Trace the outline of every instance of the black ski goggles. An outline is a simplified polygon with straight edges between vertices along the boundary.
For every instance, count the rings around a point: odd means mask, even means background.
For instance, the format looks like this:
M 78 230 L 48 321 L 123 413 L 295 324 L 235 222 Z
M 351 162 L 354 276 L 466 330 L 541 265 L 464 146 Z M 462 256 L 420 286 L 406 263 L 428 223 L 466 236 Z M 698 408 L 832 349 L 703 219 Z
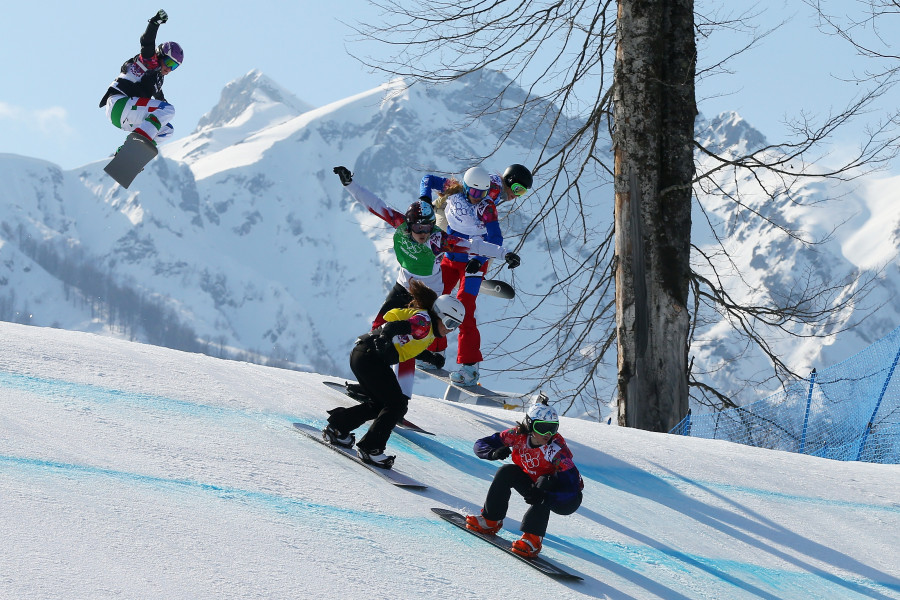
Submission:
M 410 230 L 414 233 L 418 234 L 431 233 L 434 231 L 434 224 L 430 223 L 411 223 L 410 226 Z
M 559 422 L 555 421 L 545 421 L 537 420 L 531 422 L 531 428 L 534 433 L 543 436 L 551 436 L 558 433 L 559 426 Z

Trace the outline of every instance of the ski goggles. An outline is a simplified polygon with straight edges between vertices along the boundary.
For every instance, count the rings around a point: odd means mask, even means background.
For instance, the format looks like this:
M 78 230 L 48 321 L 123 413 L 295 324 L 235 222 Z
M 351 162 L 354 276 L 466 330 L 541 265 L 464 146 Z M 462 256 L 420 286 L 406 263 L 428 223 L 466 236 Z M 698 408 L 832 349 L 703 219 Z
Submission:
M 170 57 L 166 56 L 162 58 L 162 65 L 167 66 L 170 70 L 174 70 L 181 64 Z
M 443 316 L 441 320 L 446 328 L 451 331 L 457 329 L 461 324 L 461 322 L 449 316 Z
M 489 190 L 481 190 L 471 187 L 466 188 L 468 197 L 473 200 L 480 200 L 484 198 Z
M 559 422 L 555 421 L 544 421 L 538 420 L 536 421 L 532 421 L 531 426 L 533 432 L 542 436 L 551 436 L 557 434 L 559 427 Z
M 510 189 L 515 197 L 520 197 L 524 195 L 529 191 L 526 187 L 518 183 L 515 183 L 510 186 Z
M 434 224 L 428 223 L 412 223 L 409 227 L 412 232 L 417 234 L 430 233 L 434 232 Z

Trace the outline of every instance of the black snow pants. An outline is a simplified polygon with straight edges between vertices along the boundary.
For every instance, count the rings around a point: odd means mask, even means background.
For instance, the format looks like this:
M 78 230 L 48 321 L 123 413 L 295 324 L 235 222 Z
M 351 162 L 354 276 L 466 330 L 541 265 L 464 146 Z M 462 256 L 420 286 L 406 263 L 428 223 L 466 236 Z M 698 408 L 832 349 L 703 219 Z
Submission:
M 409 398 L 403 394 L 391 365 L 384 361 L 369 341 L 357 344 L 352 351 L 350 357 L 350 367 L 369 399 L 364 402 L 349 408 L 339 407 L 330 411 L 328 421 L 334 428 L 345 434 L 353 431 L 367 421 L 374 419 L 366 434 L 357 442 L 357 446 L 371 453 L 376 450 L 384 450 L 387 442 L 394 428 L 404 417 L 408 409 Z
M 505 464 L 499 468 L 490 486 L 482 513 L 485 518 L 496 521 L 501 520 L 506 516 L 511 496 L 511 490 L 514 489 L 523 496 L 527 496 L 533 487 L 533 483 L 529 476 L 516 464 Z M 540 504 L 530 505 L 523 517 L 521 524 L 521 530 L 525 533 L 529 533 L 543 538 L 546 532 L 551 512 L 562 515 L 568 515 L 574 513 L 582 503 L 582 495 L 580 491 L 574 498 L 561 503 L 550 502 L 546 500 Z

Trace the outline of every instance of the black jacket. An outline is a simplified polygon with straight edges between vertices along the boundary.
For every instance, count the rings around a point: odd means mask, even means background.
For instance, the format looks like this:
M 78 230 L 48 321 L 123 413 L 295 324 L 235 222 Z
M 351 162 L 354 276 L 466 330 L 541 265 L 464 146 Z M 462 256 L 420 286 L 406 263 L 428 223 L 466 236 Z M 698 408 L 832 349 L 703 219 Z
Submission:
M 156 37 L 159 25 L 149 21 L 147 27 L 140 39 L 141 50 L 139 54 L 128 60 L 122 65 L 119 76 L 108 89 L 106 93 L 101 100 L 99 106 L 104 107 L 110 96 L 123 94 L 129 97 L 155 98 L 159 100 L 165 101 L 162 87 L 164 78 L 160 70 L 156 52 Z M 130 72 L 131 78 L 125 77 Z M 131 80 L 138 77 L 138 81 Z

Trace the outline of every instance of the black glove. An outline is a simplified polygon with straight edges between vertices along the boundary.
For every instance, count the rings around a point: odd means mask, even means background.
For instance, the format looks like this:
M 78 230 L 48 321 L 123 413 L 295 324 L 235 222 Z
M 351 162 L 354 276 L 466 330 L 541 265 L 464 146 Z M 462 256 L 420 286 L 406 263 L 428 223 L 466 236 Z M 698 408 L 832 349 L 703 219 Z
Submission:
M 438 369 L 442 369 L 445 364 L 445 356 L 441 354 L 425 350 L 420 354 L 418 358 L 433 365 Z
M 352 174 L 346 167 L 342 166 L 338 166 L 333 168 L 333 172 L 339 176 L 341 183 L 345 186 L 349 185 L 352 181 Z
M 429 195 L 424 195 L 419 197 L 419 200 L 423 201 L 430 205 L 434 204 L 433 203 L 433 198 Z
M 544 501 L 545 497 L 545 492 L 534 485 L 524 494 L 523 493 L 523 498 L 527 504 L 532 505 L 540 505 Z
M 512 252 L 509 252 L 505 255 L 504 259 L 509 269 L 513 269 L 519 266 L 521 262 L 520 257 L 516 254 Z
M 373 338 L 373 345 L 378 355 L 385 359 L 389 360 L 391 357 L 391 353 L 396 354 L 392 339 L 386 336 L 378 335 Z
M 379 329 L 379 335 L 389 339 L 391 339 L 399 335 L 408 335 L 412 333 L 412 324 L 406 320 L 402 320 L 398 321 L 392 321 L 384 323 Z
M 502 447 L 492 450 L 490 454 L 490 460 L 503 460 L 507 458 L 511 455 L 511 449 L 506 446 L 502 446 Z
M 161 8 L 155 15 L 148 20 L 148 22 L 154 24 L 159 25 L 167 22 L 168 18 L 167 13 Z
M 558 486 L 558 481 L 556 477 L 551 475 L 545 475 L 538 478 L 534 485 L 537 488 L 543 492 L 550 492 L 556 490 Z
M 482 263 L 476 258 L 472 258 L 467 262 L 466 269 L 466 273 L 471 274 L 477 273 L 482 267 Z

